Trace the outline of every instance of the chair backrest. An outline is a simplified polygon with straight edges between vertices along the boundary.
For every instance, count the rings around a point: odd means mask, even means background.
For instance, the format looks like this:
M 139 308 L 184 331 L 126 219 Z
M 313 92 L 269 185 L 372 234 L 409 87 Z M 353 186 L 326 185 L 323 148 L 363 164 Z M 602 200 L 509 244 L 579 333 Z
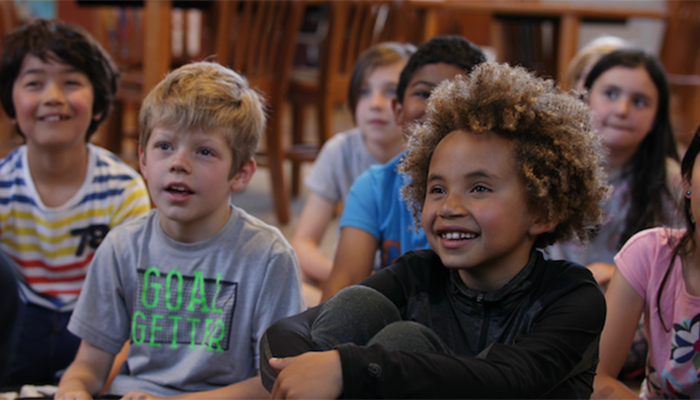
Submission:
M 224 1 L 216 2 L 217 24 L 215 31 L 215 56 L 217 61 L 245 75 L 251 85 L 266 93 L 273 108 L 280 106 L 285 99 L 295 46 L 303 15 L 302 4 L 298 1 L 243 1 Z
M 700 73 L 700 63 L 698 59 L 700 55 L 700 49 L 695 41 L 700 35 L 700 2 L 683 0 L 668 2 L 668 17 L 665 35 L 663 40 L 660 58 L 663 63 L 667 73 L 684 75 Z
M 349 0 L 345 1 L 329 1 L 329 27 L 326 40 L 324 40 L 321 54 L 320 89 L 326 93 L 327 100 L 336 103 L 345 103 L 347 96 L 347 89 L 355 62 L 364 51 L 373 45 L 383 41 L 392 40 L 392 34 L 395 30 L 396 2 L 385 0 Z
M 20 25 L 19 17 L 17 13 L 16 7 L 13 1 L 2 1 L 0 4 L 0 37 L 4 37 L 8 33 L 16 28 Z
M 672 119 L 676 140 L 682 148 L 687 147 L 700 121 L 700 116 L 697 111 L 700 107 L 700 49 L 695 42 L 700 35 L 700 2 L 685 0 L 668 1 L 668 18 L 666 22 L 666 30 L 660 54 L 660 59 L 667 73 L 671 89 L 671 95 Z

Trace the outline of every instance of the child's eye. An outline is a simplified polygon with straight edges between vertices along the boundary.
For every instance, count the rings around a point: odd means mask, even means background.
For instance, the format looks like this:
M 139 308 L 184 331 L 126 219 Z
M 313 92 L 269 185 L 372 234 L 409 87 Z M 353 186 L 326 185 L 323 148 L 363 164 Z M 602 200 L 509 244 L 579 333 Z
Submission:
M 429 191 L 427 191 L 431 194 L 444 194 L 445 192 L 445 191 L 442 187 L 436 186 L 429 188 Z
M 481 193 L 489 191 L 489 189 L 484 186 L 480 185 L 477 185 L 473 187 L 472 192 L 479 193 Z
M 210 156 L 214 154 L 213 153 L 210 149 L 201 149 L 200 151 L 199 149 L 199 154 L 206 156 Z
M 427 100 L 430 96 L 431 92 L 429 91 L 418 91 L 413 93 L 414 96 L 420 97 Z
M 635 107 L 639 108 L 643 108 L 647 107 L 649 102 L 648 101 L 646 98 L 642 97 L 637 97 L 633 99 L 633 103 Z
M 170 144 L 166 143 L 157 143 L 154 147 L 160 150 L 168 150 L 171 148 Z
M 612 99 L 612 100 L 616 99 L 619 95 L 618 91 L 611 89 L 607 89 L 609 90 L 605 90 L 604 94 L 608 99 Z
M 65 83 L 66 85 L 75 86 L 81 85 L 82 83 L 78 81 L 74 80 L 67 80 Z
M 366 88 L 361 88 L 359 92 L 359 95 L 362 97 L 370 95 L 371 92 L 370 89 Z
M 394 88 L 390 89 L 387 89 L 386 92 L 386 96 L 389 97 L 396 97 L 397 93 L 396 89 Z
M 37 81 L 27 81 L 24 86 L 28 88 L 36 88 L 41 86 L 41 82 Z

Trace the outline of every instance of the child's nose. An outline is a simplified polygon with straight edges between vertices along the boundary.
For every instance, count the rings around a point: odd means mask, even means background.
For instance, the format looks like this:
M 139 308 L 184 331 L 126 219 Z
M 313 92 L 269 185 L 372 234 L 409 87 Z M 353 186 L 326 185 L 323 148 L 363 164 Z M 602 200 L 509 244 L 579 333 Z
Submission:
M 371 105 L 375 108 L 380 108 L 384 106 L 387 100 L 385 95 L 379 91 L 375 91 L 371 98 Z
M 191 170 L 191 163 L 188 155 L 186 151 L 176 151 L 171 160 L 170 167 L 170 172 L 180 172 L 189 173 Z
M 63 91 L 58 84 L 51 82 L 46 84 L 45 89 L 43 93 L 43 102 L 47 104 L 61 103 L 65 100 L 65 96 Z
M 618 115 L 626 116 L 628 113 L 631 105 L 630 104 L 630 100 L 624 98 L 619 100 L 616 105 L 616 109 L 615 110 Z
M 445 217 L 449 217 L 462 216 L 467 214 L 462 197 L 457 195 L 458 194 L 449 193 L 444 200 L 439 210 L 440 216 Z

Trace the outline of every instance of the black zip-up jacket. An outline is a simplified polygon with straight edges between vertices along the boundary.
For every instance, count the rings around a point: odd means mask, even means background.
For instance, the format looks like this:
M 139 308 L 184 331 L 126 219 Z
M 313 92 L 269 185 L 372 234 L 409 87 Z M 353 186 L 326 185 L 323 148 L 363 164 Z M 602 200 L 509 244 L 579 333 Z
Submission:
M 461 280 L 456 270 L 447 270 L 432 250 L 406 253 L 392 266 L 378 272 L 361 283 L 385 294 L 399 309 L 403 320 L 412 320 L 431 327 L 456 355 L 432 353 L 389 351 L 378 345 L 368 347 L 349 344 L 338 345 L 343 371 L 343 398 L 589 398 L 598 358 L 598 342 L 605 320 L 605 303 L 603 295 L 587 268 L 569 262 L 545 260 L 540 251 L 533 251 L 527 266 L 500 290 L 486 293 L 468 289 Z M 320 306 L 274 324 L 265 334 L 271 353 L 278 357 L 297 355 L 314 349 L 309 334 L 311 325 L 318 314 Z M 263 382 L 271 387 L 271 378 L 263 373 Z

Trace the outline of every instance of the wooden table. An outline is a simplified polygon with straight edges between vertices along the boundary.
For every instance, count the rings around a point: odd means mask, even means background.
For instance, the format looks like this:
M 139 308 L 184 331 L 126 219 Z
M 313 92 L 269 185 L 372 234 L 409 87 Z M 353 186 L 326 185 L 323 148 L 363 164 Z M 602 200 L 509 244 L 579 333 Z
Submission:
M 423 20 L 423 41 L 427 40 L 437 35 L 439 20 L 439 12 L 445 10 L 452 10 L 456 12 L 473 12 L 493 14 L 491 30 L 492 45 L 495 49 L 498 62 L 503 60 L 503 50 L 506 45 L 503 33 L 502 20 L 498 17 L 521 18 L 538 18 L 555 20 L 558 24 L 560 35 L 556 51 L 557 65 L 556 75 L 564 86 L 562 78 L 570 61 L 575 55 L 578 49 L 578 36 L 581 23 L 586 20 L 605 21 L 625 21 L 631 17 L 659 19 L 666 20 L 668 11 L 656 9 L 633 7 L 623 5 L 607 6 L 577 3 L 530 1 L 468 1 L 410 0 L 410 5 L 417 10 L 419 15 Z

